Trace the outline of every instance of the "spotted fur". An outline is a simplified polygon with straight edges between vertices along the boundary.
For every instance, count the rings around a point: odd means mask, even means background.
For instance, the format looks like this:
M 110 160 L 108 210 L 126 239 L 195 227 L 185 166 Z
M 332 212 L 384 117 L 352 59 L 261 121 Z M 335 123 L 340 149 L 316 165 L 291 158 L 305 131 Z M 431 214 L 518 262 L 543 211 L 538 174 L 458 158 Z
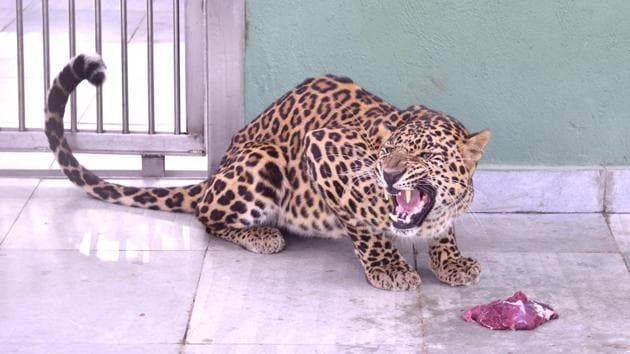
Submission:
M 95 85 L 103 84 L 105 66 L 99 57 L 80 55 L 71 60 L 55 80 L 49 92 L 46 110 L 46 135 L 62 169 L 69 179 L 95 198 L 114 203 L 143 208 L 194 213 L 211 234 L 258 253 L 274 253 L 283 250 L 285 242 L 281 229 L 302 235 L 334 238 L 350 237 L 370 285 L 383 289 L 404 290 L 417 288 L 421 278 L 392 245 L 391 237 L 423 236 L 431 238 L 430 249 L 431 267 L 438 279 L 452 285 L 467 285 L 477 280 L 480 272 L 476 260 L 462 257 L 458 251 L 452 226 L 453 219 L 468 207 L 473 195 L 472 176 L 490 135 L 487 131 L 472 135 L 455 119 L 422 106 L 414 106 L 401 110 L 359 87 L 351 79 L 329 75 L 308 79 L 277 100 L 233 137 L 216 174 L 207 180 L 195 185 L 167 188 L 129 187 L 104 181 L 80 165 L 73 155 L 64 135 L 63 116 L 69 93 L 84 79 Z M 435 205 L 419 226 L 402 230 L 394 227 L 388 216 L 396 206 L 386 194 L 389 189 L 406 190 L 430 185 L 435 192 Z

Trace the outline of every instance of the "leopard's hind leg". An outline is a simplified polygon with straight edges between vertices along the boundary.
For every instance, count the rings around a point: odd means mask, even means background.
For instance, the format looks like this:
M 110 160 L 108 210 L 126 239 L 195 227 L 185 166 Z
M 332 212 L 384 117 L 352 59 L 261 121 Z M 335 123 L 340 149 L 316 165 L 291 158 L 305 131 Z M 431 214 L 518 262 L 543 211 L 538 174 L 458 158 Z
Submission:
M 197 207 L 197 218 L 206 225 L 208 232 L 218 237 L 232 242 L 252 252 L 269 254 L 281 251 L 285 246 L 285 241 L 283 235 L 275 226 L 280 201 L 285 192 L 284 186 L 286 179 L 284 170 L 285 163 L 279 148 L 270 144 L 256 144 L 245 147 L 238 153 L 223 162 L 223 166 L 217 174 L 211 178 L 210 185 Z

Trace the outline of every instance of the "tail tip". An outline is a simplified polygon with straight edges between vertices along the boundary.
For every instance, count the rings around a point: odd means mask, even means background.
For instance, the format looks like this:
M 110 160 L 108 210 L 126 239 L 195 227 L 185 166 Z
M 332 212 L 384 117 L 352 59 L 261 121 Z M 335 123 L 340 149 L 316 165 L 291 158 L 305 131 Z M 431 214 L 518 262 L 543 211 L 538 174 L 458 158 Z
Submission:
M 92 84 L 96 86 L 101 86 L 105 80 L 106 77 L 104 72 L 102 71 L 97 71 L 88 77 L 88 81 Z
M 80 61 L 83 67 L 83 71 L 85 78 L 92 84 L 96 86 L 100 86 L 104 83 L 106 76 L 105 72 L 106 66 L 102 58 L 99 54 L 81 54 L 76 58 L 82 57 Z

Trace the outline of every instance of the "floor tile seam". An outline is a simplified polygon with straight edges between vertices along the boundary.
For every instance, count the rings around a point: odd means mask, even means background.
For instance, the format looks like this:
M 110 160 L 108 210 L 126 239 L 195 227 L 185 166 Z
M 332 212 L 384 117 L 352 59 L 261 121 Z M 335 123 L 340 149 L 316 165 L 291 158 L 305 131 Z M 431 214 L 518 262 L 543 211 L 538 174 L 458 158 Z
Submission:
M 34 5 L 39 2 L 36 0 L 31 0 L 24 9 L 25 10 L 30 10 L 37 5 Z
M 8 32 L 7 30 L 13 25 L 14 28 L 17 20 L 15 13 L 15 8 L 13 8 L 13 15 L 10 21 L 0 29 L 0 32 Z M 30 4 L 23 8 L 23 13 L 30 5 Z
M 616 251 L 533 251 L 493 251 L 481 250 L 477 251 L 473 250 L 469 250 L 466 252 L 474 255 L 485 254 L 539 254 L 543 255 L 564 254 L 572 255 L 591 254 L 612 255 L 616 254 L 623 256 L 624 252 Z M 213 254 L 225 252 L 229 253 L 236 252 L 247 252 L 246 250 L 236 249 L 212 249 L 208 248 L 190 249 L 170 249 L 166 250 L 162 249 L 103 249 L 91 248 L 90 251 L 115 252 L 121 252 L 128 251 L 141 252 L 145 251 L 152 252 L 161 252 L 165 253 L 174 252 L 198 252 L 211 253 Z M 25 252 L 58 251 L 65 251 L 69 252 L 78 251 L 78 249 L 72 248 L 33 248 L 13 247 L 3 249 L 3 251 L 21 251 Z M 289 255 L 293 252 L 289 251 L 285 252 L 283 253 Z M 418 263 L 421 265 L 422 261 Z M 420 259 L 425 259 L 424 257 Z
M 91 93 L 88 100 L 87 98 L 87 104 L 85 104 L 84 108 L 81 112 L 77 112 L 78 117 L 77 118 L 77 124 L 84 124 L 83 120 L 85 119 L 89 112 L 91 107 L 96 104 L 97 96 L 95 91 L 92 95 Z
M 629 274 L 630 272 L 630 255 L 627 257 L 623 256 L 624 260 L 625 264 L 626 262 L 626 266 L 627 268 Z
M 47 169 L 53 169 L 54 166 L 56 161 L 56 155 L 54 152 L 51 157 L 52 157 L 52 159 Z M 45 178 L 40 179 L 43 181 L 44 179 Z M 66 177 L 65 175 L 64 177 Z
M 230 249 L 172 249 L 168 250 L 154 249 L 90 249 L 90 251 L 115 252 L 122 252 L 126 251 L 143 252 L 143 251 L 168 253 L 179 252 L 201 253 L 200 252 L 215 254 L 224 252 L 228 253 L 237 252 L 246 252 L 248 251 L 238 249 L 234 250 Z M 469 251 L 470 254 L 542 254 L 546 255 L 557 254 L 568 254 L 572 255 L 589 254 L 594 254 L 609 255 L 618 254 L 622 256 L 624 252 L 610 251 L 566 251 L 558 252 L 548 251 L 544 252 L 526 251 Z M 78 249 L 60 248 L 26 248 L 17 247 L 13 248 L 4 248 L 3 251 L 39 252 L 46 251 L 73 252 L 79 251 Z M 292 251 L 289 251 L 284 254 L 290 255 Z
M 33 188 L 27 199 L 23 204 L 20 209 L 18 213 L 11 224 L 11 225 L 7 231 L 3 236 L 2 234 L 2 238 L 0 241 L 0 248 L 2 245 L 8 237 L 18 220 L 21 216 L 26 207 L 31 200 L 34 194 L 39 187 L 42 181 L 42 179 L 38 179 L 37 183 Z
M 618 249 L 620 253 L 624 253 L 623 252 L 615 234 L 613 231 L 611 224 L 611 219 L 610 221 L 611 214 L 609 213 L 604 213 L 604 218 L 609 231 L 613 238 L 613 240 Z
M 599 210 L 600 211 L 584 211 L 578 212 L 556 211 L 471 211 L 461 215 L 470 214 L 479 214 L 502 215 L 511 215 L 509 214 L 516 215 L 588 215 L 603 214 L 603 211 Z
M 208 246 L 205 251 L 201 261 L 201 264 L 197 281 L 195 286 L 194 295 L 191 303 L 187 321 L 184 333 L 180 341 L 182 348 L 186 345 L 190 329 L 193 313 L 197 299 L 199 288 L 203 274 L 203 272 L 205 265 L 206 258 L 208 254 Z
M 426 342 L 423 337 L 420 342 L 387 343 L 315 343 L 272 343 L 250 342 L 219 342 L 213 341 L 212 343 L 194 342 L 188 342 L 181 345 L 186 346 L 212 346 L 217 345 L 221 346 L 225 345 L 244 346 L 298 346 L 331 346 L 354 347 L 358 346 L 365 347 L 374 347 L 378 348 L 383 347 L 406 346 L 422 346 L 424 350 Z M 425 354 L 425 351 L 420 352 Z
M 602 213 L 605 215 L 608 211 L 609 196 L 609 192 L 612 176 L 612 172 L 608 170 L 605 166 L 601 168 L 599 175 L 601 190 L 601 199 Z M 612 234 L 612 230 L 611 231 Z
M 613 232 L 610 220 L 611 215 L 617 214 L 621 214 L 619 213 L 603 213 L 606 224 L 616 246 L 626 266 L 626 270 L 630 273 L 630 257 L 628 257 L 624 256 L 624 253 L 616 237 L 614 232 Z
M 424 313 L 420 313 L 420 327 L 421 331 L 420 335 L 421 339 L 421 344 L 420 342 L 421 349 L 420 353 L 427 353 L 429 352 L 427 344 L 428 344 L 426 340 L 428 331 L 427 330 L 428 325 L 427 323 L 427 319 L 429 319 L 425 317 Z M 420 285 L 420 290 L 422 290 L 422 285 Z
M 139 341 L 112 342 L 100 341 L 79 341 L 75 342 L 65 341 L 26 341 L 22 340 L 14 342 L 12 341 L 0 341 L 0 346 L 5 345 L 72 345 L 102 345 L 123 346 L 146 345 L 178 345 L 182 343 L 176 342 L 161 342 Z
M 602 254 L 606 255 L 615 254 L 620 254 L 624 253 L 620 251 L 562 251 L 504 251 L 472 250 L 468 249 L 465 253 L 476 254 L 539 254 L 543 255 L 558 254 Z
M 9 22 L 0 29 L 0 32 L 8 32 L 8 28 L 9 30 L 13 24 L 14 25 L 16 23 L 16 19 L 14 16 Z
M 129 30 L 127 33 L 128 35 L 127 44 L 131 44 L 131 43 L 134 39 L 136 36 L 142 25 L 147 19 L 148 16 L 147 15 L 146 11 L 144 11 L 143 15 L 138 22 L 135 29 L 133 29 L 131 34 L 129 37 Z
M 35 0 L 33 0 L 25 6 L 23 5 L 22 12 L 24 16 L 24 12 L 32 10 L 32 9 L 37 1 Z M 0 32 L 5 32 L 10 26 L 15 24 L 17 20 L 17 18 L 13 16 L 12 20 L 3 27 L 0 30 Z M 15 8 L 12 9 L 15 11 Z
M 140 252 L 146 251 L 151 252 L 168 254 L 166 253 L 204 253 L 207 251 L 203 249 L 191 250 L 137 250 L 133 249 L 111 250 L 104 250 L 92 249 L 89 251 L 112 252 L 123 252 L 127 251 Z M 12 252 L 10 251 L 19 252 L 74 252 L 81 252 L 77 249 L 56 249 L 50 248 L 46 249 L 24 248 L 4 248 L 0 251 L 7 252 Z

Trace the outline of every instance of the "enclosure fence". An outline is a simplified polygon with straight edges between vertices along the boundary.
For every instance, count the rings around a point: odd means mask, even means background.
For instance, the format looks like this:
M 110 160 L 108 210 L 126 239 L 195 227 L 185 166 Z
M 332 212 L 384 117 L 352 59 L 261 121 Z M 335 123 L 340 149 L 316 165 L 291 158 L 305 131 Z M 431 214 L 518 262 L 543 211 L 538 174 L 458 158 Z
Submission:
M 38 61 L 35 57 L 25 61 L 25 13 L 31 17 L 37 8 L 41 17 L 41 29 L 28 29 L 41 34 L 41 45 L 42 95 L 44 101 L 51 82 L 51 57 L 66 61 L 77 53 L 77 32 L 83 37 L 86 32 L 93 32 L 93 52 L 103 54 L 103 33 L 108 36 L 107 46 L 112 46 L 112 14 L 116 11 L 119 18 L 119 40 L 112 52 L 120 52 L 119 62 L 108 68 L 108 82 L 102 87 L 97 88 L 95 96 L 83 107 L 77 107 L 77 92 L 72 93 L 66 115 L 66 134 L 71 147 L 78 152 L 137 154 L 142 156 L 142 176 L 165 176 L 164 159 L 166 155 L 208 155 L 208 170 L 214 169 L 229 141 L 229 136 L 243 124 L 243 91 L 244 0 L 233 1 L 213 0 L 160 1 L 148 0 L 139 8 L 140 1 L 121 0 L 114 8 L 111 1 L 105 1 L 108 27 L 105 33 L 103 26 L 103 5 L 101 0 L 94 0 L 89 9 L 84 8 L 87 1 L 64 0 L 48 2 L 49 0 L 33 1 L 25 7 L 22 0 L 15 0 L 15 23 L 17 75 L 17 124 L 0 120 L 0 151 L 48 151 L 48 146 L 43 130 L 43 104 L 39 116 L 31 118 L 36 126 L 27 125 L 27 102 L 25 70 Z M 60 7 L 67 12 L 67 53 L 61 56 L 57 40 L 55 50 L 51 52 L 51 38 L 57 39 L 66 32 L 59 30 Z M 89 31 L 85 28 L 77 29 L 77 11 L 83 14 L 91 11 L 94 22 L 84 21 L 79 24 L 94 27 Z M 25 174 L 15 170 L 4 170 L 1 174 Z M 161 83 L 156 83 L 156 60 L 160 63 L 158 77 Z M 134 43 L 130 42 L 130 22 L 133 26 Z M 165 38 L 158 38 L 159 52 L 156 59 L 156 34 Z M 110 100 L 106 103 L 107 113 L 104 117 L 104 94 Z M 146 78 L 146 85 L 138 85 L 139 77 Z M 144 109 L 137 108 L 137 102 L 146 102 Z M 156 30 L 155 13 L 161 16 Z M 130 77 L 130 63 L 137 64 Z M 51 26 L 51 11 L 55 14 L 54 20 L 55 26 Z M 62 68 L 57 64 L 52 75 Z M 88 118 L 91 112 L 95 117 L 95 122 Z M 140 52 L 147 52 L 143 61 Z M 78 91 L 94 89 L 81 87 Z M 165 34 L 167 26 L 171 36 Z M 165 17 L 172 19 L 166 24 Z M 45 174 L 50 172 L 30 171 Z M 135 107 L 132 114 L 129 107 Z

